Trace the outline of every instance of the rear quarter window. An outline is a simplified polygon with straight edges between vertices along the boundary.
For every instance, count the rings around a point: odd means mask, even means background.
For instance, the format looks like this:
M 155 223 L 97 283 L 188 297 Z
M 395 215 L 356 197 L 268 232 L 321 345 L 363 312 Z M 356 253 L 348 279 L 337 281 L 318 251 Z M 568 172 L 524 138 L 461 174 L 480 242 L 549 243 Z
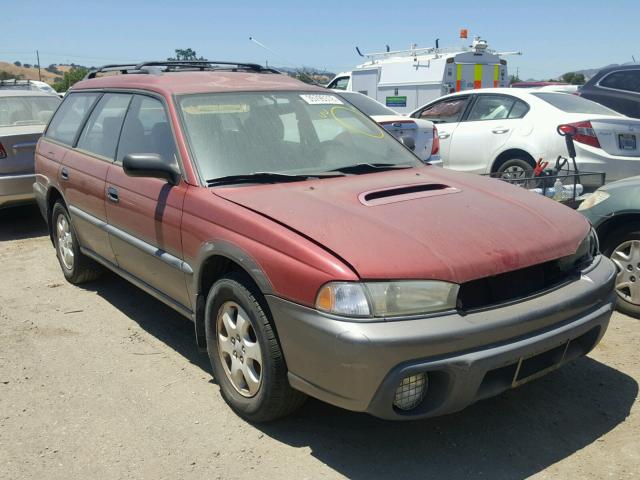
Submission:
M 67 145 L 72 145 L 73 142 L 84 119 L 97 99 L 101 95 L 98 93 L 71 93 L 66 95 L 62 103 L 51 120 L 44 137 L 52 139 Z
M 600 104 L 572 94 L 556 93 L 532 93 L 531 95 L 540 99 L 558 109 L 568 113 L 591 114 L 598 114 L 605 115 L 620 116 L 620 114 Z

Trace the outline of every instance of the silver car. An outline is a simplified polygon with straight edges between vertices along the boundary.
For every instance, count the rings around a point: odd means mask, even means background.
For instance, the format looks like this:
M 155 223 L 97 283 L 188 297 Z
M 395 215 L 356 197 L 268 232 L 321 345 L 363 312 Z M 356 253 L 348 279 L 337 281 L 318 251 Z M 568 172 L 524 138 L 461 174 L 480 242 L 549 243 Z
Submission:
M 0 208 L 30 201 L 34 198 L 32 186 L 35 181 L 34 174 L 34 155 L 36 143 L 42 134 L 49 119 L 60 103 L 60 99 L 54 96 L 36 91 L 22 90 L 0 90 Z

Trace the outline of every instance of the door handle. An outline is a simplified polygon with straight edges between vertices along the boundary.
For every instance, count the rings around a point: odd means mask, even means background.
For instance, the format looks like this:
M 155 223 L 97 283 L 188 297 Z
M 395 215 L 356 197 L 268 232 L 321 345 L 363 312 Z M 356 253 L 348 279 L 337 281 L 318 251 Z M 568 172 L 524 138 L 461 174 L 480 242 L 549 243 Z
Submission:
M 109 186 L 107 189 L 107 199 L 114 203 L 118 203 L 119 201 L 118 191 L 115 187 Z
M 497 128 L 492 130 L 492 132 L 495 134 L 501 134 L 506 133 L 510 130 L 507 128 Z
M 14 150 L 31 149 L 36 147 L 37 142 L 33 141 L 34 142 L 26 142 L 14 144 L 12 147 Z
M 69 173 L 65 166 L 63 167 L 60 173 L 62 180 L 69 180 Z
M 450 134 L 448 133 L 439 133 L 438 136 L 439 139 L 446 139 L 450 137 Z

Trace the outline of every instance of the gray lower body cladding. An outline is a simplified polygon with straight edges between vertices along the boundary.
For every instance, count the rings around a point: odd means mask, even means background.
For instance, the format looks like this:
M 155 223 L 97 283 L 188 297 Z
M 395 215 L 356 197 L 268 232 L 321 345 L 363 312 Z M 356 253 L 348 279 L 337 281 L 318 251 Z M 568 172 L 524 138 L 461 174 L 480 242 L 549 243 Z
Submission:
M 594 262 L 593 266 L 577 280 L 535 297 L 464 315 L 453 313 L 438 316 L 373 322 L 356 322 L 328 315 L 274 296 L 267 296 L 287 363 L 291 386 L 316 398 L 346 409 L 366 412 L 386 419 L 411 419 L 440 415 L 457 411 L 482 398 L 486 398 L 545 373 L 570 360 L 588 353 L 604 335 L 614 306 L 613 286 L 616 269 L 609 260 L 600 256 Z M 404 413 L 393 406 L 394 392 L 403 377 L 420 372 L 428 373 L 429 386 L 423 402 L 413 410 Z

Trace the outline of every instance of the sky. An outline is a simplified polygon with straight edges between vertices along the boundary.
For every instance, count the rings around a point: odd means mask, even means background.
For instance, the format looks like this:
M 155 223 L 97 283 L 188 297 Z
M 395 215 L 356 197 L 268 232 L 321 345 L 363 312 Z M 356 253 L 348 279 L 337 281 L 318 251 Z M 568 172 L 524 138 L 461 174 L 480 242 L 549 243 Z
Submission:
M 382 51 L 387 43 L 393 49 L 407 49 L 411 43 L 431 47 L 439 37 L 441 46 L 456 46 L 469 43 L 473 35 L 479 35 L 498 51 L 522 51 L 522 56 L 507 57 L 510 74 L 518 73 L 522 79 L 556 77 L 564 72 L 632 61 L 632 55 L 640 62 L 640 0 L 522 1 L 466 1 L 403 0 L 396 2 L 374 0 L 312 1 L 294 1 L 142 0 L 64 0 L 55 4 L 31 0 L 0 0 L 2 11 L 2 40 L 0 44 L 0 60 L 35 63 L 35 51 L 40 50 L 40 65 L 71 62 L 89 66 L 130 61 L 164 59 L 173 55 L 176 48 L 191 48 L 207 59 L 259 62 L 277 66 L 300 67 L 309 66 L 336 72 L 348 70 L 361 62 L 354 48 L 358 45 L 363 52 Z M 469 40 L 459 39 L 460 28 L 469 30 Z M 250 41 L 251 36 L 267 48 Z

